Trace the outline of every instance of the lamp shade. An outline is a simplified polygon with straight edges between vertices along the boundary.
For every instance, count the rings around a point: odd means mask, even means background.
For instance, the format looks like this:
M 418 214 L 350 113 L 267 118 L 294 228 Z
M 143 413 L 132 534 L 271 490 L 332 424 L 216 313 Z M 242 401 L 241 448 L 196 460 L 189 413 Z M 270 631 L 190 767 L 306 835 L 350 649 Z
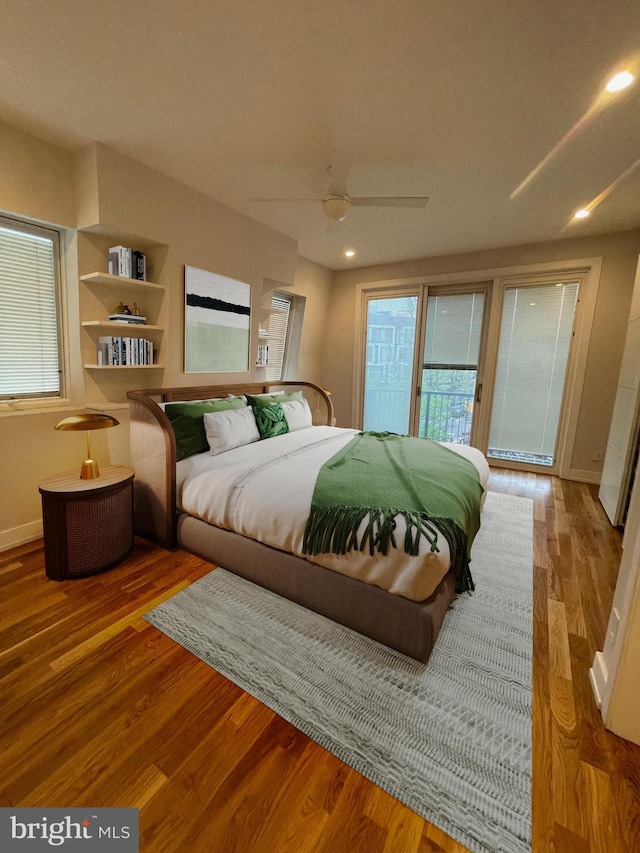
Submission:
M 63 431 L 87 431 L 108 428 L 118 425 L 119 421 L 109 415 L 98 413 L 86 413 L 68 417 L 58 422 L 54 428 Z M 89 432 L 87 432 L 87 459 L 83 462 L 80 475 L 80 479 L 93 479 L 100 476 L 97 462 L 91 458 L 91 450 Z
M 80 431 L 107 428 L 118 425 L 119 421 L 109 415 L 96 413 L 87 413 L 68 417 L 58 422 L 54 428 L 57 430 Z

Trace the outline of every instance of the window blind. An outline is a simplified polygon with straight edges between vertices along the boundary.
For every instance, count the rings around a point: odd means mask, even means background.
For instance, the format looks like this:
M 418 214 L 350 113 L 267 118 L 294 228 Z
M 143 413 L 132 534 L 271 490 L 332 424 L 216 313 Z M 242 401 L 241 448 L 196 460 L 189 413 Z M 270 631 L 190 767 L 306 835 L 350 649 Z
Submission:
M 489 444 L 488 456 L 549 465 L 553 463 L 578 290 L 577 281 L 559 284 L 512 287 L 505 289 Z
M 484 293 L 472 293 L 440 296 L 429 296 L 426 325 L 424 365 L 476 366 L 480 349 L 484 306 Z
M 268 363 L 266 369 L 266 381 L 278 381 L 282 379 L 282 374 L 286 353 L 287 335 L 291 310 L 291 298 L 285 295 L 272 293 L 271 307 L 279 310 L 270 315 L 269 324 L 268 353 Z
M 60 374 L 57 305 L 56 259 L 57 247 L 56 237 L 8 226 L 3 221 L 0 225 L 0 398 L 21 398 L 59 395 L 60 391 Z

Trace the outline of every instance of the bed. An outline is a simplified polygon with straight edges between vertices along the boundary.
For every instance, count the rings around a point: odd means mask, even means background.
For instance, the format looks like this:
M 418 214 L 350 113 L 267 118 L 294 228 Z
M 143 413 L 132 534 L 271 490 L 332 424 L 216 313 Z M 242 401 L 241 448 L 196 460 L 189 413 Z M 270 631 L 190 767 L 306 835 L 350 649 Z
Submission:
M 455 580 L 445 540 L 434 553 L 425 544 L 414 557 L 394 548 L 391 560 L 376 558 L 365 549 L 345 554 L 305 552 L 302 529 L 317 469 L 359 433 L 335 427 L 331 395 L 314 384 L 302 382 L 268 382 L 129 391 L 132 465 L 136 473 L 134 484 L 135 533 L 168 549 L 182 548 L 418 660 L 426 663 L 454 594 Z M 287 434 L 276 434 L 267 441 L 252 441 L 227 449 L 225 426 L 222 445 L 218 445 L 220 424 L 245 422 L 244 414 L 205 415 L 209 442 L 216 452 L 194 452 L 182 459 L 184 444 L 175 419 L 176 403 L 217 399 L 250 400 L 255 403 L 272 394 L 303 398 L 309 421 Z M 473 448 L 451 447 L 474 464 L 483 487 L 490 471 L 483 455 Z M 292 529 L 283 521 L 294 521 Z

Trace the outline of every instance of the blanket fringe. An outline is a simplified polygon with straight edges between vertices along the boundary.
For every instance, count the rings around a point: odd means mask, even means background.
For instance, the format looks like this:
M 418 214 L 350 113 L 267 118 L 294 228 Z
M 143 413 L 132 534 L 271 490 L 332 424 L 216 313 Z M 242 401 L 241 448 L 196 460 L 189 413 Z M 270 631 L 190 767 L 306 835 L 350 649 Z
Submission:
M 432 552 L 438 552 L 438 532 L 443 533 L 449 545 L 455 576 L 455 592 L 460 593 L 475 589 L 469 566 L 466 533 L 450 519 L 435 519 L 417 511 L 399 510 L 387 507 L 374 507 L 332 506 L 328 507 L 312 507 L 307 522 L 303 539 L 303 553 L 313 555 L 328 553 L 344 555 L 353 550 L 364 551 L 368 546 L 370 557 L 376 552 L 387 556 L 390 547 L 397 548 L 395 535 L 396 516 L 401 515 L 407 524 L 403 548 L 408 555 L 418 556 L 421 539 L 426 537 Z M 358 531 L 364 520 L 368 521 L 358 542 Z

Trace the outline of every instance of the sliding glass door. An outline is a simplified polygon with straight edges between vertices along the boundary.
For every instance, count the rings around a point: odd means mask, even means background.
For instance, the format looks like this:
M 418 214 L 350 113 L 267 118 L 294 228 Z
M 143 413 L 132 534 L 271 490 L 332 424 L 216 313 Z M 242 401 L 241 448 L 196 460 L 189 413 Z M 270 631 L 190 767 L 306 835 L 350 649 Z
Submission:
M 420 291 L 397 296 L 387 294 L 367 296 L 365 309 L 366 333 L 363 428 L 426 437 L 439 441 L 469 444 L 472 437 L 474 411 L 480 398 L 479 371 L 483 348 L 483 328 L 486 288 L 453 292 L 450 288 L 424 288 Z
M 536 470 L 539 466 L 552 473 L 562 469 L 567 460 L 563 411 L 579 292 L 586 282 L 582 273 L 556 278 L 546 271 L 539 278 L 459 284 L 427 284 L 402 291 L 364 292 L 364 315 L 366 354 L 363 382 L 364 388 L 363 428 L 415 435 L 442 442 L 474 445 L 484 451 L 492 465 Z M 488 390 L 483 403 L 483 386 Z
M 475 405 L 481 398 L 479 370 L 483 345 L 483 326 L 486 295 L 484 290 L 465 293 L 448 293 L 431 288 L 427 300 L 423 359 L 420 392 L 420 404 L 417 434 L 438 441 L 469 445 L 471 441 Z
M 555 283 L 505 287 L 488 446 L 488 459 L 551 467 L 555 466 L 557 441 L 578 292 L 578 281 L 564 281 Z
M 363 426 L 364 430 L 387 431 L 406 435 L 409 430 L 414 385 L 413 376 L 419 294 L 415 293 L 401 296 L 369 296 L 366 305 L 366 357 L 365 361 Z

